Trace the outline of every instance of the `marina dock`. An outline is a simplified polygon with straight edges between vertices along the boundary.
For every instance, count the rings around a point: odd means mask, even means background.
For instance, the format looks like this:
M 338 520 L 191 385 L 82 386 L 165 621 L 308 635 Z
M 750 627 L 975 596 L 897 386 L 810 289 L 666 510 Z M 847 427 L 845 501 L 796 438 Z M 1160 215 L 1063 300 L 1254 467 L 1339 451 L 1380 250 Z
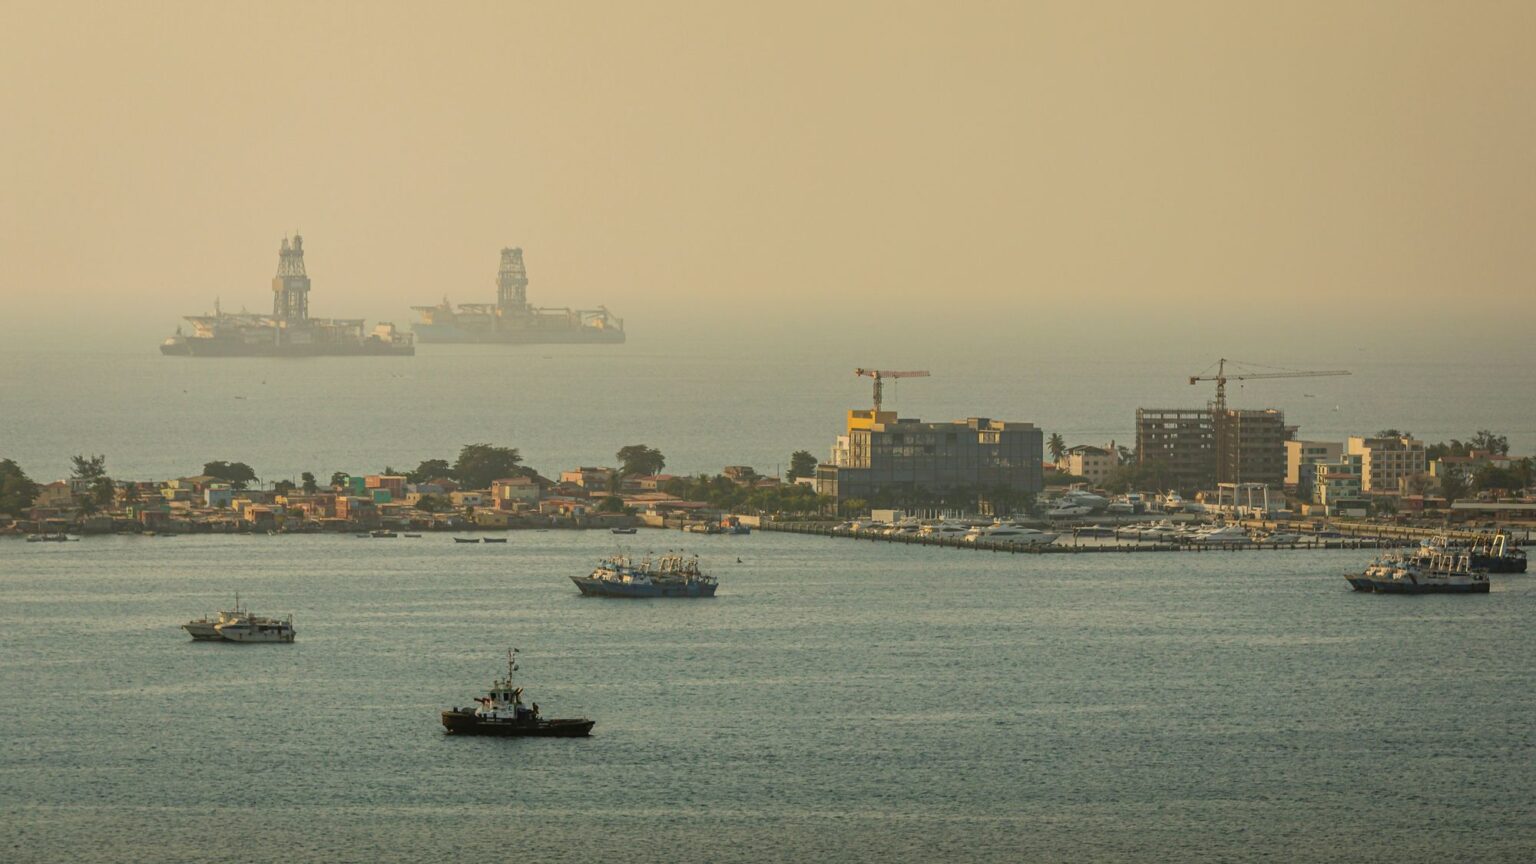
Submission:
M 764 520 L 757 530 L 817 535 L 852 540 L 943 547 L 998 553 L 1035 555 L 1050 554 L 1167 552 L 1187 552 L 1364 549 L 1394 548 L 1417 544 L 1417 540 L 1395 537 L 1377 537 L 1307 538 L 1291 543 L 1241 542 L 1193 543 L 1140 542 L 1135 540 L 1112 540 L 1108 538 L 1067 536 L 1068 529 L 1063 529 L 1062 535 L 1056 542 L 1029 546 L 980 541 L 968 542 L 958 538 L 925 536 L 909 534 L 887 535 L 872 533 L 837 532 L 827 523 L 801 522 L 772 522 Z

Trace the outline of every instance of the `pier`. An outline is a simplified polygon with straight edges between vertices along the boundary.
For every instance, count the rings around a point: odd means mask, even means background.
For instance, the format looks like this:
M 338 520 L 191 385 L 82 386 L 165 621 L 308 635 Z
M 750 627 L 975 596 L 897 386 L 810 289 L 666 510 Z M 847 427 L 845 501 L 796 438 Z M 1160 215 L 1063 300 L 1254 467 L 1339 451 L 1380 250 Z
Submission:
M 987 542 L 968 542 L 958 538 L 935 537 L 910 534 L 889 535 L 861 532 L 856 534 L 834 531 L 832 524 L 816 522 L 775 522 L 764 520 L 757 530 L 814 535 L 853 540 L 963 549 L 986 552 L 1029 555 L 1054 554 L 1165 552 L 1196 552 L 1288 550 L 1341 550 L 1395 548 L 1418 543 L 1407 538 L 1381 537 L 1307 538 L 1291 543 L 1235 542 L 1182 544 L 1162 542 L 1117 541 L 1112 538 L 1079 538 L 1074 531 L 1070 542 L 1065 542 L 1068 529 L 1063 529 L 1057 541 L 1049 544 L 1023 545 Z M 1112 542 L 1085 542 L 1106 539 Z

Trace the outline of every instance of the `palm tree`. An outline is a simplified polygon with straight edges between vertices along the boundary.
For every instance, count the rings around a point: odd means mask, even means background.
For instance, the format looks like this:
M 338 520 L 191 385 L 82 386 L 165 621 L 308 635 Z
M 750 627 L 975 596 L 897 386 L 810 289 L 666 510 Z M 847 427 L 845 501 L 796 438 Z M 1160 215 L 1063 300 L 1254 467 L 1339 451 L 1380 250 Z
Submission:
M 1052 433 L 1048 440 L 1048 448 L 1054 462 L 1059 462 L 1066 451 L 1066 447 L 1063 436 L 1059 433 Z

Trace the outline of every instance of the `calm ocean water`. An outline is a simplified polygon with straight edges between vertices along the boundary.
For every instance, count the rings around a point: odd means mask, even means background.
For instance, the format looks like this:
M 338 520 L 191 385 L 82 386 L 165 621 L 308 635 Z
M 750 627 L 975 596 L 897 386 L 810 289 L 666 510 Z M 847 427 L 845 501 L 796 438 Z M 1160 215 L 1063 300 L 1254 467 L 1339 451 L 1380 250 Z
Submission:
M 0 543 L 0 861 L 405 861 L 513 858 L 541 861 L 745 862 L 750 861 L 1531 861 L 1536 852 L 1536 576 L 1497 576 L 1487 597 L 1383 597 L 1354 594 L 1339 576 L 1370 553 L 1315 552 L 1014 556 L 785 535 L 709 539 L 650 531 L 624 541 L 637 551 L 689 542 L 723 583 L 714 601 L 619 601 L 580 597 L 566 576 L 584 571 L 619 539 L 599 532 L 517 532 L 506 546 L 456 546 L 444 535 L 386 541 L 345 537 L 105 537 L 67 544 Z M 512 645 L 524 650 L 523 683 L 549 716 L 590 715 L 598 724 L 590 740 L 447 739 L 435 713 L 480 693 Z M 176 625 L 229 603 L 236 589 L 256 611 L 294 614 L 300 641 L 289 647 L 191 643 Z
M 1031 349 L 1029 340 L 933 356 L 912 346 L 893 345 L 879 358 L 854 349 L 776 347 L 747 333 L 732 347 L 696 343 L 684 333 L 665 340 L 637 338 L 626 346 L 421 346 L 415 358 L 208 359 L 160 357 L 152 345 L 132 353 L 0 353 L 0 458 L 16 458 L 36 480 L 66 477 L 71 454 L 104 453 L 113 476 L 140 479 L 186 476 L 213 459 L 245 461 L 264 479 L 413 467 L 425 458 L 453 458 L 464 443 L 485 442 L 521 448 L 527 463 L 548 472 L 583 464 L 610 464 L 621 446 L 646 442 L 667 454 L 669 471 L 691 473 L 746 463 L 770 473 L 799 448 L 824 458 L 849 409 L 869 405 L 870 382 L 853 376 L 853 367 L 930 368 L 934 377 L 888 384 L 887 403 L 905 415 L 937 420 L 981 416 L 1034 422 L 1074 443 L 1133 442 L 1136 407 L 1200 407 L 1212 395 L 1212 385 L 1189 386 L 1186 379 L 1214 360 L 1100 360 L 1095 346 L 1071 353 Z M 1338 357 L 1307 358 L 1306 368 L 1350 368 L 1352 377 L 1272 380 L 1230 385 L 1229 402 L 1240 407 L 1281 407 L 1306 437 L 1336 440 L 1393 426 L 1432 441 L 1468 437 L 1482 427 L 1508 435 L 1516 453 L 1536 453 L 1536 363 L 1409 363 L 1352 352 Z

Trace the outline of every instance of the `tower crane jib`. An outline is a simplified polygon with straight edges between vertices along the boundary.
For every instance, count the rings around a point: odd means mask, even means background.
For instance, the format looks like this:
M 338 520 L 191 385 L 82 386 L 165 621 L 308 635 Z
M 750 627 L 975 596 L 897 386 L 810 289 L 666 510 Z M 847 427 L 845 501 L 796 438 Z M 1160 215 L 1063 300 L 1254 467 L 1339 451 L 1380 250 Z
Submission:
M 1317 377 L 1346 376 L 1352 374 L 1346 370 L 1323 370 L 1311 371 L 1289 370 L 1270 372 L 1244 372 L 1239 374 L 1229 375 L 1225 372 L 1225 364 L 1232 361 L 1222 357 L 1218 362 L 1216 375 L 1204 375 L 1190 376 L 1189 383 L 1193 385 L 1203 381 L 1216 381 L 1215 399 L 1212 403 L 1213 410 L 1220 412 L 1226 409 L 1225 387 L 1228 380 L 1239 381 L 1261 379 Z
M 855 371 L 856 376 L 873 377 L 873 401 L 875 415 L 877 418 L 882 406 L 883 386 L 883 379 L 890 378 L 928 377 L 930 373 L 926 370 L 912 371 L 899 371 L 858 368 Z

